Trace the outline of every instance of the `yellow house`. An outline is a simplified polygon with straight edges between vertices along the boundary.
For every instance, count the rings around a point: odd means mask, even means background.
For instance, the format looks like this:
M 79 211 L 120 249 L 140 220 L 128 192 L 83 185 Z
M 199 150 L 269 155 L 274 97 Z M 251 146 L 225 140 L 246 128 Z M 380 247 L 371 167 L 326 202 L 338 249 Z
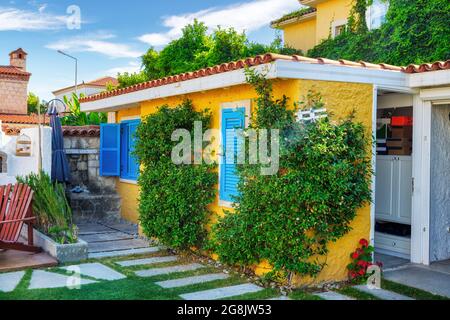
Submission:
M 428 238 L 423 236 L 423 230 L 428 230 L 427 217 L 431 213 L 422 207 L 423 201 L 429 200 L 430 193 L 424 192 L 430 179 L 429 172 L 424 171 L 422 155 L 429 147 L 422 121 L 423 102 L 410 82 L 412 78 L 406 73 L 414 67 L 403 68 L 386 65 L 342 60 L 315 59 L 300 56 L 266 55 L 152 81 L 113 91 L 98 94 L 81 99 L 81 109 L 86 112 L 95 111 L 110 112 L 109 123 L 121 126 L 123 132 L 130 132 L 136 129 L 140 119 L 154 112 L 162 105 L 176 106 L 186 98 L 190 99 L 197 110 L 209 109 L 212 113 L 212 128 L 220 130 L 223 123 L 223 110 L 245 108 L 247 116 L 251 115 L 255 105 L 254 100 L 257 96 L 253 88 L 247 84 L 244 68 L 249 67 L 265 74 L 268 78 L 273 80 L 275 97 L 280 98 L 285 95 L 298 102 L 311 88 L 321 93 L 327 109 L 336 118 L 344 117 L 356 109 L 356 120 L 363 123 L 372 137 L 377 135 L 377 118 L 386 111 L 393 110 L 403 115 L 411 113 L 418 117 L 414 122 L 414 154 L 402 157 L 377 155 L 375 146 L 373 150 L 373 162 L 376 173 L 373 177 L 373 202 L 358 211 L 350 232 L 336 242 L 329 245 L 330 252 L 327 256 L 327 265 L 316 279 L 297 279 L 295 283 L 338 281 L 347 279 L 346 265 L 350 262 L 350 254 L 357 246 L 361 238 L 369 239 L 381 252 L 410 259 L 412 262 L 428 264 L 430 260 Z M 115 130 L 108 132 L 103 130 L 101 154 L 104 159 L 113 157 L 115 161 L 105 161 L 101 164 L 104 175 L 117 176 L 117 191 L 122 197 L 122 216 L 131 221 L 138 221 L 138 203 L 137 166 L 129 164 L 130 154 L 127 145 L 120 149 L 120 142 L 129 143 L 129 136 L 123 138 Z M 386 236 L 376 230 L 377 223 L 385 220 L 392 221 L 400 218 L 404 224 L 409 223 L 412 231 L 410 238 Z M 218 180 L 218 195 L 211 208 L 216 215 L 221 216 L 231 205 Z M 412 195 L 410 185 L 413 173 L 417 187 L 423 193 Z M 442 81 L 450 83 L 449 70 L 432 72 L 442 74 Z M 267 266 L 261 265 L 255 269 L 257 273 L 268 272 Z M 386 208 L 386 203 L 396 203 L 397 207 Z M 398 163 L 401 175 L 393 173 Z M 402 207 L 401 216 L 397 216 L 396 209 Z M 395 181 L 391 177 L 396 177 L 402 181 Z M 401 189 L 401 196 L 397 194 Z M 435 70 L 438 66 L 429 69 Z
M 304 7 L 299 10 L 286 15 L 272 22 L 271 27 L 283 30 L 285 45 L 301 50 L 305 53 L 325 39 L 339 35 L 345 28 L 355 0 L 299 0 L 300 4 Z M 388 7 L 388 2 L 379 0 L 375 0 L 372 5 L 368 8 L 366 17 L 369 29 L 378 28 L 384 20 Z

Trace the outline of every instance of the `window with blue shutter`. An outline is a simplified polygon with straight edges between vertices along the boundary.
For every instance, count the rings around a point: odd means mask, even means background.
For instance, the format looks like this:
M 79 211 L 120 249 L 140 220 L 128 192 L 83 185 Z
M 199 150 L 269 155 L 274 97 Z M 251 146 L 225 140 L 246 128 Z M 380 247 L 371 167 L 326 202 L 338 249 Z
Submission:
M 140 123 L 140 120 L 128 120 L 130 121 L 125 121 L 120 124 L 121 130 L 121 149 L 120 156 L 121 160 L 120 167 L 120 178 L 128 180 L 137 180 L 139 172 L 139 164 L 134 154 L 135 145 L 136 139 L 135 135 L 138 127 Z
M 221 125 L 222 143 L 224 147 L 220 170 L 220 200 L 231 202 L 234 202 L 234 197 L 238 195 L 238 191 L 237 187 L 239 180 L 236 170 L 237 155 L 239 149 L 238 140 L 235 129 L 245 129 L 245 107 L 239 108 L 222 109 L 221 117 L 222 117 Z M 226 148 L 232 144 L 235 147 L 231 150 L 234 154 L 233 161 L 227 161 L 227 152 Z M 233 141 L 229 142 L 231 138 Z
M 121 148 L 120 144 L 121 136 L 120 129 L 120 125 L 116 124 L 102 124 L 100 128 L 100 176 L 120 176 L 120 152 Z

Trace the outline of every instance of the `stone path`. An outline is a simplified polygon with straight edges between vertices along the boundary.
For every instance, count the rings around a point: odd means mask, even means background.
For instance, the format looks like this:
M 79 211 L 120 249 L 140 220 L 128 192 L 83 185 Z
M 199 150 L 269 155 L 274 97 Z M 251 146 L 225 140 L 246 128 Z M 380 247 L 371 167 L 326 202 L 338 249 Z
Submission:
M 151 277 L 161 275 L 176 273 L 191 271 L 197 270 L 205 267 L 206 266 L 196 263 L 192 263 L 194 264 L 180 265 L 175 266 L 160 268 L 155 268 L 146 270 L 136 271 L 135 274 L 140 277 Z
M 33 272 L 28 289 L 41 289 L 60 288 L 70 286 L 76 284 L 74 277 L 70 276 L 66 276 L 58 273 L 37 270 Z M 79 285 L 85 285 L 89 284 L 96 283 L 96 281 L 85 279 L 80 279 Z
M 164 263 L 177 261 L 179 257 L 175 256 L 168 256 L 164 257 L 156 257 L 144 259 L 133 260 L 121 261 L 115 263 L 123 267 L 137 266 L 142 265 L 150 265 Z
M 118 280 L 126 278 L 124 275 L 100 263 L 88 263 L 86 264 L 74 265 L 62 268 L 62 269 L 86 276 L 101 280 L 105 280 L 110 281 Z
M 362 285 L 358 286 L 353 287 L 358 290 L 372 295 L 382 300 L 413 300 L 415 299 L 390 291 L 389 291 L 382 289 L 370 289 L 366 286 L 365 285 Z
M 217 300 L 250 293 L 254 293 L 263 290 L 263 288 L 258 286 L 254 284 L 242 284 L 238 285 L 220 288 L 196 292 L 188 293 L 179 296 L 185 300 Z
M 26 272 L 22 271 L 18 271 L 20 272 L 15 272 L 0 274 L 0 292 L 10 292 L 14 291 L 14 290 L 22 279 Z
M 229 278 L 229 275 L 223 273 L 220 273 L 216 274 L 209 274 L 184 278 L 164 281 L 158 282 L 156 282 L 156 284 L 164 288 L 174 288 L 186 286 L 214 281 L 219 280 L 223 280 Z
M 412 287 L 413 287 L 439 295 L 450 298 L 450 273 L 445 272 L 446 269 L 439 265 L 433 269 L 433 266 L 429 268 L 416 266 L 408 266 L 402 269 L 389 271 L 384 273 L 384 277 L 389 280 Z M 450 265 L 446 270 L 450 271 Z
M 355 300 L 354 298 L 341 294 L 337 292 L 332 291 L 329 291 L 325 292 L 321 292 L 315 293 L 313 294 L 323 299 L 324 300 L 336 301 Z

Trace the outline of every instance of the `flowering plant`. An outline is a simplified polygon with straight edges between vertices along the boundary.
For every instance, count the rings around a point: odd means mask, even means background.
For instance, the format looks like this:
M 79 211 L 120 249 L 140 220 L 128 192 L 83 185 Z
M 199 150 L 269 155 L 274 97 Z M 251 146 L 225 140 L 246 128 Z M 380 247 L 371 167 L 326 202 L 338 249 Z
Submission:
M 381 269 L 382 265 L 381 262 L 373 263 L 372 255 L 374 251 L 373 247 L 369 245 L 369 242 L 365 239 L 361 239 L 359 242 L 359 247 L 351 255 L 352 262 L 347 266 L 349 273 L 350 280 L 354 283 L 364 283 L 368 278 L 371 275 L 367 273 L 368 268 L 374 265 L 378 265 Z

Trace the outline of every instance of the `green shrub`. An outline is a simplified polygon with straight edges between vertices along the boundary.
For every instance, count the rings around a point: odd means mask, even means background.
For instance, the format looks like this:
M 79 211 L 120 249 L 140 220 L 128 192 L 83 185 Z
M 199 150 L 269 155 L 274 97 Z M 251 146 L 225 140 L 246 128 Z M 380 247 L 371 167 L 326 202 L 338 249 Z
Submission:
M 76 93 L 73 93 L 71 100 L 64 96 L 64 100 L 65 104 L 69 107 L 69 114 L 61 118 L 61 124 L 64 126 L 80 126 L 95 125 L 99 125 L 107 122 L 107 114 L 100 112 L 88 112 L 90 113 L 82 112 L 81 109 L 79 99 L 83 97 L 82 93 L 79 98 Z
M 64 186 L 59 183 L 53 183 L 50 178 L 46 173 L 42 172 L 39 174 L 33 174 L 23 177 L 17 177 L 17 182 L 26 184 L 30 186 L 34 192 L 33 203 L 33 211 L 37 218 L 36 227 L 42 232 L 50 236 L 56 241 L 60 243 L 72 243 L 77 242 L 76 227 L 72 222 L 72 212 L 66 197 Z
M 261 175 L 261 165 L 240 165 L 238 169 L 240 180 L 238 188 L 240 193 L 236 199 L 235 212 L 227 214 L 214 226 L 210 245 L 223 262 L 243 266 L 251 265 L 266 260 L 274 266 L 274 271 L 289 274 L 295 273 L 314 276 L 320 272 L 324 265 L 322 257 L 326 256 L 329 242 L 338 240 L 350 231 L 350 224 L 355 217 L 357 209 L 368 203 L 371 198 L 370 183 L 371 179 L 370 154 L 370 138 L 366 137 L 364 125 L 352 121 L 352 117 L 338 122 L 333 122 L 326 118 L 310 123 L 302 123 L 296 122 L 293 111 L 287 109 L 287 97 L 274 101 L 270 82 L 260 76 L 250 73 L 249 80 L 255 87 L 258 94 L 256 114 L 252 125 L 258 130 L 266 128 L 280 130 L 280 169 L 276 175 L 267 176 Z M 303 107 L 317 109 L 323 107 L 324 103 L 318 94 L 311 93 Z M 268 112 L 271 108 L 278 111 Z
M 136 154 L 141 164 L 142 168 L 139 180 L 140 191 L 139 206 L 140 222 L 145 234 L 150 237 L 155 237 L 170 247 L 185 249 L 194 246 L 201 247 L 206 235 L 206 226 L 211 213 L 207 207 L 215 199 L 215 185 L 217 181 L 217 175 L 214 171 L 215 165 L 176 165 L 172 163 L 171 158 L 172 149 L 177 143 L 171 140 L 172 132 L 177 129 L 186 129 L 193 135 L 194 121 L 202 121 L 204 130 L 209 129 L 211 116 L 207 111 L 201 112 L 194 111 L 191 101 L 187 100 L 174 109 L 164 105 L 154 114 L 147 116 L 140 125 L 137 132 Z

